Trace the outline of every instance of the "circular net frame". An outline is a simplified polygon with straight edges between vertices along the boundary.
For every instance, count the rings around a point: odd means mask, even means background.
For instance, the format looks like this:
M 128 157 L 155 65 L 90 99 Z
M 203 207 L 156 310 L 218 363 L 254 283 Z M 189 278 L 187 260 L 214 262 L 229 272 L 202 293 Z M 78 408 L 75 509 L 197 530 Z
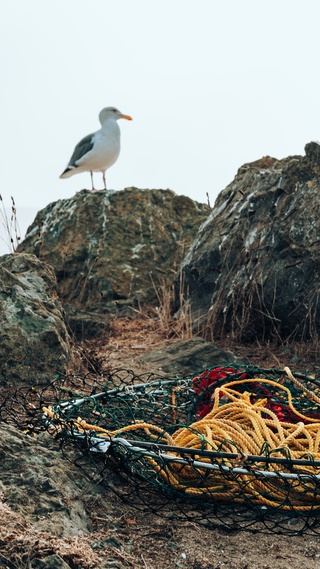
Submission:
M 113 491 L 130 506 L 171 519 L 183 518 L 212 527 L 222 527 L 230 530 L 249 529 L 289 534 L 320 533 L 320 387 L 320 381 L 304 372 L 292 374 L 276 369 L 264 369 L 254 366 L 242 366 L 238 369 L 230 366 L 217 366 L 196 376 L 169 378 L 152 375 L 137 376 L 129 370 L 118 370 L 101 377 L 58 376 L 54 382 L 44 387 L 22 388 L 4 396 L 0 402 L 0 421 L 11 424 L 31 435 L 46 431 L 56 438 L 65 456 L 82 470 L 83 475 Z

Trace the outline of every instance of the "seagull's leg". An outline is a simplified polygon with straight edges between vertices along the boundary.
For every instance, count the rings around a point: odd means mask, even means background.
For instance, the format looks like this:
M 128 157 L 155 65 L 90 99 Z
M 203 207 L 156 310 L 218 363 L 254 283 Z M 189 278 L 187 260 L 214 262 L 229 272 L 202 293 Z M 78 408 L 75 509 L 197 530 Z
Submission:
M 105 172 L 104 170 L 103 175 L 104 189 L 106 190 L 107 189 L 106 185 L 106 181 Z
M 94 172 L 90 171 L 92 186 L 92 191 L 94 191 L 95 190 L 93 180 L 93 173 Z

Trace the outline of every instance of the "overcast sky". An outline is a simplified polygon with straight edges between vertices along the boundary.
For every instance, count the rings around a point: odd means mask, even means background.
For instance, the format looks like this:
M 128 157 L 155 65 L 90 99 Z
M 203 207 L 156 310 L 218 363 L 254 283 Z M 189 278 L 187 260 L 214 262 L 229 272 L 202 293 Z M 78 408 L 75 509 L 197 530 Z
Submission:
M 99 128 L 98 113 L 103 107 L 113 105 L 134 118 L 132 122 L 121 120 L 122 148 L 118 162 L 107 171 L 107 188 L 118 190 L 131 186 L 142 188 L 168 188 L 204 203 L 208 192 L 212 204 L 220 191 L 231 181 L 242 164 L 269 155 L 280 158 L 295 154 L 303 154 L 306 142 L 320 139 L 320 107 L 319 38 L 320 4 L 319 0 L 175 0 L 1 0 L 0 36 L 1 77 L 0 192 L 5 202 L 10 206 L 10 195 L 14 197 L 22 230 L 33 220 L 35 212 L 56 200 L 71 197 L 82 188 L 90 188 L 90 174 L 83 173 L 65 180 L 58 179 L 69 159 L 76 143 L 85 135 Z M 95 173 L 95 187 L 103 188 L 100 175 Z

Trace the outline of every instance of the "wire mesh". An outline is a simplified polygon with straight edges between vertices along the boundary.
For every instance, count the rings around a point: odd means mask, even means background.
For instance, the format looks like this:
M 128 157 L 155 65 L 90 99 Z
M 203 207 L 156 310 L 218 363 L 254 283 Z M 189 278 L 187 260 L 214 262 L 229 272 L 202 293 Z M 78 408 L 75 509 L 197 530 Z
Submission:
M 293 375 L 282 370 L 243 366 L 239 370 L 229 366 L 217 366 L 194 377 L 166 378 L 150 374 L 139 377 L 127 370 L 118 370 L 104 377 L 60 377 L 44 388 L 22 388 L 4 396 L 0 404 L 0 420 L 14 425 L 30 434 L 46 430 L 57 439 L 64 455 L 82 469 L 84 475 L 116 492 L 120 498 L 136 508 L 170 519 L 180 517 L 212 527 L 218 526 L 233 530 L 246 529 L 291 534 L 320 532 L 320 381 L 304 372 Z M 250 414 L 242 424 L 244 407 Z M 223 425 L 228 427 L 228 437 L 224 437 Z

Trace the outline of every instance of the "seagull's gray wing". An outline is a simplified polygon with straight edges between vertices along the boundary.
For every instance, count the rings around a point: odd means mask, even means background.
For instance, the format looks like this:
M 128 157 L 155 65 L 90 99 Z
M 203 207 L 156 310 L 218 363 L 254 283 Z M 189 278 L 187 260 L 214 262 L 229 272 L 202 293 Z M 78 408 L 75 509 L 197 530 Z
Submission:
M 94 134 L 89 134 L 82 139 L 76 146 L 68 164 L 67 168 L 65 170 L 62 175 L 72 169 L 79 167 L 78 161 L 91 151 L 94 145 Z

